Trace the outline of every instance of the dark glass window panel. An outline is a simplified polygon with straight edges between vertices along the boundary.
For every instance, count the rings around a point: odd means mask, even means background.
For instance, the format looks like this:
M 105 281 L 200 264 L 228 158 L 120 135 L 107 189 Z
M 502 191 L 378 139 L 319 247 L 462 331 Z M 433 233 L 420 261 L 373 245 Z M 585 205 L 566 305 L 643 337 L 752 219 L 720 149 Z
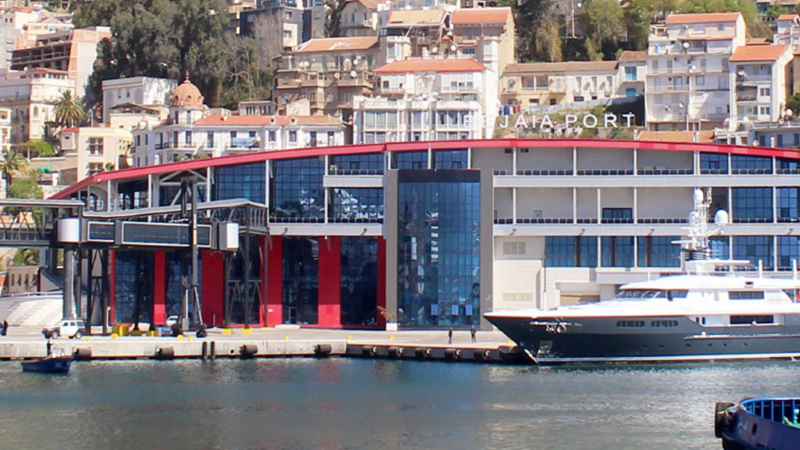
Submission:
M 550 236 L 546 238 L 546 264 L 550 267 L 597 267 L 597 237 L 583 236 L 578 237 L 570 236 Z
M 680 246 L 672 242 L 681 239 L 676 236 L 648 236 L 646 237 L 638 237 L 638 265 L 641 267 L 680 267 Z
M 308 324 L 318 324 L 319 254 L 319 238 L 293 237 L 284 237 L 283 242 L 283 283 L 282 287 L 283 317 L 283 323 Z
M 375 154 L 345 155 L 335 155 L 330 158 L 331 168 L 331 173 L 352 174 L 382 174 L 384 166 L 384 156 L 382 152 Z
M 381 222 L 384 217 L 384 196 L 382 188 L 333 188 L 330 198 L 332 204 L 330 209 L 331 213 L 330 219 L 335 222 Z
M 782 188 L 777 188 L 777 211 L 779 219 L 790 220 L 794 221 L 800 219 L 800 197 L 798 194 L 799 189 L 794 187 L 784 187 Z
M 733 206 L 733 222 L 767 222 L 772 220 L 773 216 L 773 197 L 772 188 L 764 187 L 748 187 L 744 188 L 732 188 Z
M 773 265 L 773 238 L 770 236 L 733 236 L 733 247 L 734 259 L 743 260 L 749 260 L 755 267 L 761 261 L 765 269 L 772 269 Z
M 266 181 L 266 171 L 264 162 L 245 164 L 230 166 L 222 166 L 215 168 L 212 195 L 213 200 L 222 200 L 243 198 L 254 202 L 265 203 Z
M 228 287 L 231 312 L 230 319 L 232 323 L 241 324 L 245 323 L 245 310 L 249 311 L 247 323 L 254 324 L 259 322 L 259 313 L 262 302 L 260 286 L 264 281 L 260 244 L 261 238 L 251 235 L 249 243 L 249 289 L 245 291 L 245 242 L 242 236 L 239 240 L 239 248 L 231 262 Z
M 743 155 L 731 155 L 731 165 L 734 173 L 771 173 L 772 169 L 772 158 L 770 157 Z
M 323 183 L 324 169 L 324 162 L 318 158 L 304 158 L 291 160 L 277 161 L 273 162 L 273 175 L 271 187 L 271 214 L 273 218 L 309 219 L 313 221 L 323 221 L 325 212 Z
M 166 259 L 165 318 L 174 315 L 180 315 L 181 311 L 181 303 L 184 295 L 184 291 L 182 283 L 182 265 L 184 257 L 184 253 L 180 251 L 166 253 Z M 191 276 L 192 272 L 191 259 L 187 261 L 188 274 L 187 283 L 191 283 Z M 202 296 L 202 277 L 198 275 L 198 295 Z M 192 301 L 189 304 L 189 312 L 191 318 L 194 314 L 195 306 Z M 198 271 L 202 275 L 202 259 L 198 260 Z M 223 312 L 219 311 L 220 315 Z
M 730 259 L 730 249 L 729 238 L 725 237 L 712 237 L 709 241 L 712 253 L 712 257 L 718 259 Z
M 154 269 L 152 252 L 146 252 L 130 250 L 117 250 L 115 256 L 116 260 L 115 275 L 115 308 L 113 321 L 119 323 L 151 323 L 153 300 L 153 285 L 152 280 Z
M 435 169 L 440 170 L 468 169 L 468 150 L 441 150 L 434 152 L 434 165 Z
M 728 154 L 704 153 L 700 153 L 700 164 L 701 174 L 723 174 L 728 172 Z
M 378 317 L 377 305 L 378 293 L 378 242 L 376 237 L 341 237 L 341 325 L 376 325 Z
M 416 151 L 414 152 L 398 152 L 394 153 L 394 169 L 428 169 L 428 153 L 424 151 Z
M 633 238 L 624 236 L 614 236 L 612 237 L 604 237 L 601 239 L 602 243 L 602 263 L 603 267 L 633 267 Z
M 793 260 L 796 261 L 800 259 L 800 239 L 795 236 L 778 236 L 778 264 L 780 270 L 791 270 L 793 267 Z

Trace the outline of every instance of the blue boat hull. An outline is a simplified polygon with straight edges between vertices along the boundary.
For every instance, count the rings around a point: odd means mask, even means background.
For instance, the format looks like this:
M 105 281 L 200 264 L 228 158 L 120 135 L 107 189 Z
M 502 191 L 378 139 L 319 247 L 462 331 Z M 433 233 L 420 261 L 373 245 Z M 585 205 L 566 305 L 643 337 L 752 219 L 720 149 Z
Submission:
M 72 357 L 62 357 L 52 358 L 48 357 L 42 359 L 22 362 L 22 367 L 24 372 L 53 373 L 65 373 L 69 371 L 71 366 L 72 361 Z
M 727 450 L 749 449 L 796 450 L 800 445 L 800 428 L 797 421 L 800 408 L 800 397 L 796 398 L 766 399 L 751 399 L 742 401 L 739 405 L 720 412 L 718 408 L 715 426 L 719 436 L 723 441 L 723 448 Z

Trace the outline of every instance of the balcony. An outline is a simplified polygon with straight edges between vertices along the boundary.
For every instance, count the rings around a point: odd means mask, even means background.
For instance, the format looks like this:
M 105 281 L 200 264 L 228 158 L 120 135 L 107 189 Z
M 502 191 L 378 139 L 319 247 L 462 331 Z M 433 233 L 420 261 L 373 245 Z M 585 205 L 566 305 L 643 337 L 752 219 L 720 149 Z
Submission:
M 154 145 L 156 150 L 168 150 L 172 149 L 179 150 L 188 150 L 193 151 L 198 147 L 190 143 L 184 143 L 167 142 L 163 143 Z
M 762 74 L 754 75 L 746 74 L 742 76 L 737 75 L 737 85 L 743 85 L 751 83 L 770 83 L 772 80 L 772 76 L 768 74 Z
M 638 175 L 652 176 L 675 175 L 693 175 L 694 173 L 693 169 L 639 169 L 637 172 Z
M 383 175 L 384 172 L 383 169 L 346 169 L 331 167 L 329 170 L 329 175 L 336 176 L 376 176 Z

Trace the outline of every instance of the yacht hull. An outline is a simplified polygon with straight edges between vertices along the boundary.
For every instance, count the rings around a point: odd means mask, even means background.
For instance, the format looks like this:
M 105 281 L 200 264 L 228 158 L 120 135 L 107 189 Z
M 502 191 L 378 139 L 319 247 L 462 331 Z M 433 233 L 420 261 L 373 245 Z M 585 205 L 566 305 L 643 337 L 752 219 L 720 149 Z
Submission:
M 661 316 L 575 317 L 565 318 L 520 316 L 491 314 L 486 316 L 489 321 L 525 350 L 534 361 L 539 364 L 630 362 L 665 362 L 800 358 L 800 315 L 785 315 L 785 324 L 765 326 L 704 327 L 687 316 Z

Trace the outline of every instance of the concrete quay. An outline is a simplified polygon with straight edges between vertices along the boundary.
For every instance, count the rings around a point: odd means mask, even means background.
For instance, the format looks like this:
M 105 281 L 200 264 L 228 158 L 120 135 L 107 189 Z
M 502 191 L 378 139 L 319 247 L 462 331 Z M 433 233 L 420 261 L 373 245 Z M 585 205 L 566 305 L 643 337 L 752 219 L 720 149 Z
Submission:
M 477 343 L 472 343 L 469 331 L 455 331 L 452 344 L 448 343 L 447 331 L 400 331 L 396 332 L 376 331 L 280 328 L 252 329 L 250 334 L 234 328 L 228 335 L 219 329 L 210 329 L 206 338 L 197 338 L 191 332 L 181 338 L 169 337 L 129 336 L 115 337 L 99 335 L 99 329 L 95 330 L 94 335 L 76 339 L 61 338 L 51 341 L 53 351 L 88 360 L 202 358 L 336 357 L 379 358 L 498 363 L 523 363 L 529 361 L 524 353 L 499 332 L 477 332 Z M 44 357 L 46 353 L 46 341 L 38 328 L 11 327 L 6 337 L 0 337 L 0 360 L 13 360 Z

